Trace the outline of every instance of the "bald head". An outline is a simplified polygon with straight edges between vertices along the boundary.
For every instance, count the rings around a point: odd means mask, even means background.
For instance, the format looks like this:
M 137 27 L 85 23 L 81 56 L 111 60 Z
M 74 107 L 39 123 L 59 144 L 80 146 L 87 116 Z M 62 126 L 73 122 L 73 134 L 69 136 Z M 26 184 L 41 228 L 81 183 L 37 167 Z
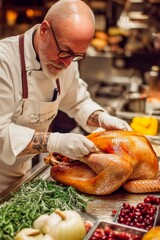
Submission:
M 64 32 L 68 35 L 74 36 L 76 32 L 76 36 L 83 39 L 84 37 L 93 38 L 95 29 L 95 22 L 94 15 L 92 11 L 88 6 L 87 4 L 80 0 L 60 0 L 57 2 L 50 8 L 45 17 L 45 20 L 49 22 L 56 32 L 59 29 Z

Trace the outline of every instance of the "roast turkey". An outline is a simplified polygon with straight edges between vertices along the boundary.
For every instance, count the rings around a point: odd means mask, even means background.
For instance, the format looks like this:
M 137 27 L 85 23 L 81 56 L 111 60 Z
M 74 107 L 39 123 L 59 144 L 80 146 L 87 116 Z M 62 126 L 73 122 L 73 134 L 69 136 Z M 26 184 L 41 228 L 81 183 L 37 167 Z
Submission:
M 52 162 L 52 165 L 50 174 L 53 179 L 65 185 L 72 186 L 76 189 L 84 193 L 95 195 L 103 195 L 110 194 L 122 186 L 129 192 L 136 193 L 160 192 L 160 177 L 158 177 L 158 170 L 159 168 L 158 159 L 149 141 L 144 135 L 130 131 L 112 130 L 114 131 L 104 131 L 93 133 L 85 137 L 93 141 L 99 150 L 99 152 L 91 154 L 77 161 L 69 160 L 65 157 L 61 157 L 57 154 L 50 154 L 45 160 L 45 162 Z

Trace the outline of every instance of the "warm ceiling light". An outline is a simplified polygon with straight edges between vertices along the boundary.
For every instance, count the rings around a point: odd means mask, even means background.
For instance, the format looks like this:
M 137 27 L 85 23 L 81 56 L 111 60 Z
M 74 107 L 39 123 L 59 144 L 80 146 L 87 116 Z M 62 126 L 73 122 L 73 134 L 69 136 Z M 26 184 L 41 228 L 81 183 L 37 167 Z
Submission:
M 34 12 L 35 11 L 31 9 L 27 9 L 29 10 L 26 10 L 26 15 L 31 18 L 32 17 L 35 15 Z

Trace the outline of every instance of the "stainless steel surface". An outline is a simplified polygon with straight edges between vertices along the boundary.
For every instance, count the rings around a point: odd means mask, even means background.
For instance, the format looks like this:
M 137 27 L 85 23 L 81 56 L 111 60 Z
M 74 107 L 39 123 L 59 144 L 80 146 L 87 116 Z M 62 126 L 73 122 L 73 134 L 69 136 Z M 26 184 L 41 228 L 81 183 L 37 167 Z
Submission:
M 126 104 L 126 110 L 128 110 L 134 112 L 139 112 L 144 113 L 145 111 L 146 102 L 147 96 L 146 94 L 142 94 L 137 92 L 133 93 L 130 93 L 125 96 Z
M 89 54 L 85 59 L 81 61 L 79 66 L 80 70 L 80 74 L 82 78 L 86 81 L 88 85 L 88 89 L 93 99 L 107 110 L 107 112 L 110 107 L 109 111 L 112 115 L 116 115 L 115 110 L 120 109 L 119 104 L 124 100 L 126 95 L 130 92 L 134 92 L 139 91 L 139 88 L 142 84 L 142 79 L 138 71 L 131 69 L 119 69 L 114 67 L 113 60 L 112 56 L 108 56 L 107 53 L 98 53 L 92 54 L 90 51 Z
M 116 82 L 120 84 L 122 83 L 133 84 L 137 83 L 137 77 L 138 77 L 138 82 L 140 81 L 139 80 L 142 81 L 142 79 L 139 79 L 139 73 L 137 76 L 137 71 L 133 69 L 122 69 L 114 67 L 114 61 L 112 53 L 108 52 L 105 52 L 101 53 L 93 50 L 93 48 L 89 48 L 87 54 L 86 58 L 79 62 L 80 77 L 81 76 L 89 86 L 89 88 L 93 86 L 97 83 L 102 82 L 109 83 Z M 123 62 L 123 59 L 118 58 L 116 62 L 118 66 L 118 62 Z
M 113 210 L 118 210 L 123 202 L 127 202 L 131 204 L 136 204 L 143 201 L 144 199 L 148 194 L 135 194 L 127 193 L 122 187 L 115 192 L 109 195 L 103 196 L 92 196 L 91 195 L 92 199 L 88 204 L 86 211 L 83 215 L 85 219 L 93 222 L 93 223 L 97 220 L 102 220 L 109 221 L 113 222 L 115 217 L 112 213 Z M 32 170 L 28 172 L 26 176 L 22 178 L 14 184 L 8 189 L 2 193 L 1 197 L 1 201 L 3 201 L 3 202 L 9 198 L 12 192 L 17 192 L 20 187 L 22 183 L 28 182 L 38 177 L 39 178 L 46 180 L 52 180 L 50 176 L 50 166 L 47 165 L 42 162 L 41 162 L 35 166 Z M 153 195 L 160 197 L 159 193 Z
M 127 108 L 128 103 L 126 103 L 126 100 L 121 100 L 120 99 L 119 104 L 116 111 L 116 116 L 125 120 L 128 120 L 130 122 L 132 119 L 133 118 L 137 116 L 148 116 L 150 115 L 144 112 L 136 111 L 129 111 L 128 106 Z M 152 116 L 157 118 L 160 122 L 160 114 L 159 116 L 154 114 L 153 112 Z
M 86 57 L 86 58 L 81 61 L 80 61 L 79 65 L 81 77 L 88 83 L 98 81 L 103 81 L 105 80 L 110 81 L 112 68 L 113 63 L 111 62 L 113 61 L 112 54 L 110 53 L 102 53 L 104 54 L 94 52 L 93 55 L 89 52 L 93 49 L 91 48 L 88 49 L 89 53 Z
M 157 212 L 155 218 L 154 227 L 156 225 L 160 225 L 160 207 L 158 207 Z
M 135 205 L 138 203 L 143 202 L 144 198 L 149 194 L 132 194 L 128 193 L 124 190 L 123 189 L 119 189 L 119 190 L 107 196 L 99 197 L 101 196 L 94 197 L 94 200 L 88 203 L 87 212 L 93 216 L 98 219 L 109 221 L 114 221 L 114 216 L 112 213 L 113 210 L 118 210 L 123 202 L 127 202 L 131 204 Z M 160 197 L 160 195 L 158 194 L 152 194 L 158 197 Z
M 45 170 L 47 171 L 49 167 L 50 166 L 46 165 L 43 161 L 41 161 L 38 163 L 22 177 L 20 178 L 11 185 L 4 191 L 0 194 L 0 202 L 3 201 L 7 200 L 11 195 L 13 193 L 19 190 L 20 187 L 23 183 L 28 182 L 35 178 L 35 177 L 43 175 L 41 176 L 43 176 L 45 172 Z M 48 175 L 50 174 L 48 173 L 47 173 Z

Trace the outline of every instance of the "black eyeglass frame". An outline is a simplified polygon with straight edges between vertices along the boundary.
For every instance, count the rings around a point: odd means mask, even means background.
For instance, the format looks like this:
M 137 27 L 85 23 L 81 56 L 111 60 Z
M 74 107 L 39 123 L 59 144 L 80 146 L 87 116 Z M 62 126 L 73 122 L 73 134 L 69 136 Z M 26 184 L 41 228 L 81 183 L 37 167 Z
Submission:
M 72 57 L 72 61 L 74 62 L 79 61 L 85 58 L 86 57 L 86 53 L 81 53 L 77 54 L 71 51 L 65 51 L 60 49 L 59 44 L 54 31 L 51 25 L 50 26 L 51 30 L 55 40 L 57 46 L 59 50 L 59 54 L 58 52 L 57 56 L 62 59 L 66 59 Z

